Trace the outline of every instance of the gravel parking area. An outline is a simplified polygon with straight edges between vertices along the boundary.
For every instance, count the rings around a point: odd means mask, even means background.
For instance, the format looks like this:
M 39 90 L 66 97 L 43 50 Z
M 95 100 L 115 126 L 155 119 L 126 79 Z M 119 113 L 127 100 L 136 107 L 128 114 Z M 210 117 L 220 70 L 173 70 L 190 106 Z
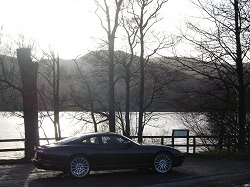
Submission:
M 250 183 L 250 161 L 239 161 L 223 159 L 188 158 L 187 158 L 182 167 L 174 168 L 172 172 L 162 175 L 153 173 L 149 170 L 141 171 L 132 170 L 120 171 L 113 171 L 93 172 L 87 177 L 83 179 L 74 179 L 60 172 L 39 170 L 34 168 L 32 164 L 22 164 L 0 165 L 0 187 L 19 187 L 23 186 L 28 187 L 53 187 L 58 186 L 62 187 L 75 186 L 73 187 L 84 186 L 121 187 L 134 187 L 138 186 L 155 187 L 172 186 L 170 187 L 189 186 L 196 187 L 216 186 L 220 187 L 225 186 L 242 186 L 241 184 Z

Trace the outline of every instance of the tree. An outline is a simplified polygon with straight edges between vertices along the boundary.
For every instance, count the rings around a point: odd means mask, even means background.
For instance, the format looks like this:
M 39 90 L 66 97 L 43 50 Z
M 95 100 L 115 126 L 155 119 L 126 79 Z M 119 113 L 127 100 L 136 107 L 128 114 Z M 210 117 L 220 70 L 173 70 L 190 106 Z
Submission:
M 102 120 L 100 123 L 96 118 L 96 113 L 97 113 L 103 116 L 107 117 L 107 115 L 103 112 L 97 112 L 99 111 L 95 109 L 95 103 L 97 99 L 94 99 L 94 96 L 91 85 L 90 85 L 91 83 L 88 78 L 89 77 L 85 76 L 80 67 L 76 59 L 74 59 L 74 61 L 76 65 L 77 71 L 79 75 L 80 82 L 84 87 L 84 89 L 87 88 L 88 102 L 87 106 L 80 103 L 76 96 L 73 96 L 74 101 L 76 105 L 85 111 L 90 111 L 91 118 L 94 125 L 94 131 L 97 132 L 98 132 L 98 124 L 105 121 L 107 120 Z
M 159 40 L 159 45 L 154 49 L 152 49 L 153 53 L 148 53 L 148 55 L 145 54 L 146 37 L 148 33 L 152 28 L 160 19 L 158 19 L 158 14 L 162 7 L 167 1 L 168 0 L 159 0 L 155 1 L 151 0 L 140 0 L 136 1 L 134 0 L 130 0 L 129 3 L 129 7 L 130 7 L 128 11 L 130 14 L 135 25 L 138 29 L 138 34 L 137 36 L 139 40 L 140 52 L 140 69 L 139 67 L 140 73 L 139 103 L 139 107 L 138 138 L 139 136 L 138 141 L 142 143 L 143 125 L 143 115 L 145 111 L 144 103 L 145 101 L 145 68 L 148 62 L 150 57 L 154 54 L 165 45 L 163 41 L 166 39 L 164 37 L 160 42 Z
M 246 124 L 246 92 L 249 85 L 249 72 L 247 68 L 249 61 L 249 52 L 250 46 L 249 42 L 250 36 L 250 18 L 249 14 L 250 8 L 250 2 L 243 0 L 221 1 L 217 2 L 196 0 L 196 5 L 206 14 L 203 19 L 207 24 L 203 26 L 188 22 L 188 26 L 195 34 L 192 36 L 186 33 L 182 36 L 192 43 L 196 45 L 198 50 L 200 51 L 198 60 L 203 62 L 201 66 L 199 65 L 191 67 L 192 70 L 214 81 L 220 82 L 225 88 L 229 88 L 231 93 L 236 93 L 236 109 L 238 125 L 238 150 L 244 150 L 246 138 L 245 130 Z
M 54 101 L 53 105 L 54 111 L 54 121 L 55 131 L 57 132 L 58 136 L 56 136 L 56 138 L 61 139 L 61 133 L 59 119 L 60 106 L 59 93 L 60 75 L 59 55 L 58 54 L 56 58 L 54 54 L 55 53 L 51 53 L 53 64 L 53 95 Z
M 26 48 L 21 48 L 17 49 L 17 56 L 22 83 L 22 87 L 23 109 L 24 116 L 25 132 L 25 157 L 28 158 L 32 158 L 33 156 L 34 150 L 34 146 L 35 146 L 39 145 L 38 116 L 38 112 L 37 89 L 37 81 L 38 63 L 33 63 L 30 56 L 31 56 L 31 50 Z
M 126 94 L 125 109 L 125 128 L 124 135 L 128 137 L 130 136 L 130 107 L 131 83 L 131 79 L 136 70 L 132 71 L 132 67 L 131 67 L 135 60 L 135 47 L 136 49 L 138 43 L 137 39 L 138 27 L 135 26 L 133 21 L 131 19 L 125 18 L 127 17 L 123 15 L 121 20 L 123 28 L 125 31 L 130 53 L 127 57 L 122 60 L 122 64 L 124 69 L 125 69 L 125 75 L 123 75 L 123 77 L 125 81 Z
M 115 8 L 114 12 L 113 25 L 112 27 L 111 9 L 111 5 L 108 5 L 108 4 L 107 0 L 103 0 L 103 4 L 96 0 L 96 5 L 97 3 L 98 7 L 96 11 L 96 15 L 97 15 L 100 21 L 102 27 L 105 31 L 107 35 L 108 42 L 108 54 L 109 74 L 109 101 L 108 99 L 109 107 L 109 129 L 111 132 L 115 132 L 115 96 L 114 91 L 115 87 L 114 76 L 114 71 L 115 67 L 114 60 L 115 38 L 116 33 L 119 23 L 119 13 L 120 13 L 123 0 L 115 0 L 114 3 Z M 97 13 L 97 12 L 99 8 L 100 9 L 104 12 L 106 18 L 105 23 L 106 21 L 107 26 L 104 25 L 104 20 Z
M 39 74 L 41 78 L 40 80 L 46 80 L 44 81 L 40 81 L 40 86 L 39 93 L 42 103 L 43 106 L 49 117 L 53 123 L 54 124 L 55 138 L 57 140 L 61 139 L 61 133 L 59 120 L 60 104 L 59 90 L 60 82 L 60 60 L 58 55 L 57 54 L 57 58 L 55 54 L 52 50 L 48 53 L 44 53 L 45 57 L 46 58 L 41 60 L 41 64 Z M 49 113 L 50 110 L 53 110 L 53 119 L 52 119 L 50 114 Z M 52 75 L 51 73 L 52 70 Z
M 108 51 L 95 51 L 89 53 L 84 56 L 73 60 L 76 66 L 75 71 L 72 72 L 71 95 L 72 101 L 72 107 L 76 110 L 80 110 L 84 112 L 78 114 L 74 116 L 77 119 L 85 122 L 88 124 L 93 123 L 93 128 L 95 132 L 99 131 L 102 127 L 98 126 L 101 123 L 108 122 L 108 103 L 107 94 L 108 90 L 107 89 L 108 85 L 107 81 L 108 77 L 108 64 L 103 62 L 108 58 Z
M 16 58 L 5 55 L 1 55 L 0 58 L 0 82 L 1 100 L 1 104 L 2 110 L 9 111 L 15 111 L 22 110 L 21 92 L 22 90 L 20 86 L 20 76 L 18 72 L 17 63 Z
M 15 52 L 13 52 L 11 47 L 7 46 L 8 47 L 4 47 L 1 45 L 0 48 L 1 55 L 0 56 L 0 81 L 1 101 L 1 106 L 3 110 L 8 111 L 13 111 L 13 110 L 17 111 L 22 110 L 22 106 L 21 95 L 22 89 L 20 85 L 20 75 L 17 64 L 17 61 L 15 57 Z M 2 39 L 3 35 L 2 32 L 2 28 L 1 26 L 0 41 L 0 45 L 1 43 L 2 45 Z
M 0 56 L 0 87 L 2 99 L 5 106 L 5 110 L 10 111 L 21 111 L 23 108 L 23 115 L 17 114 L 24 118 L 25 142 L 25 158 L 28 159 L 32 158 L 34 153 L 34 146 L 39 145 L 38 107 L 37 94 L 37 80 L 38 62 L 32 62 L 31 55 L 31 49 L 34 49 L 34 43 L 30 41 L 28 45 L 24 43 L 26 43 L 23 36 L 20 36 L 18 40 L 19 41 L 15 41 L 15 45 L 6 46 L 6 55 Z M 17 58 L 8 56 L 7 55 L 8 54 L 12 55 L 17 54 Z M 15 46 L 19 47 L 14 53 L 13 46 Z

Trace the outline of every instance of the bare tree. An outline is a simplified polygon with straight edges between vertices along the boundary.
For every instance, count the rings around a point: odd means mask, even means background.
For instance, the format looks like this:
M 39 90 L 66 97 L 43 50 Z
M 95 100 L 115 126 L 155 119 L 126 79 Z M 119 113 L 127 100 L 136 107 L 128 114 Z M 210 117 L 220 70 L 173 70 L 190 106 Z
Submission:
M 135 24 L 138 29 L 138 34 L 137 36 L 139 40 L 140 49 L 140 82 L 139 105 L 139 112 L 138 135 L 138 141 L 142 143 L 143 123 L 143 116 L 145 109 L 144 105 L 145 99 L 145 68 L 149 60 L 149 58 L 165 45 L 163 41 L 165 40 L 165 38 L 160 41 L 159 40 L 159 45 L 154 49 L 152 49 L 153 52 L 146 55 L 145 51 L 146 43 L 145 41 L 147 36 L 154 25 L 160 20 L 158 16 L 159 12 L 163 6 L 167 1 L 168 0 L 159 0 L 155 1 L 151 0 L 140 0 L 136 1 L 134 0 L 130 0 L 129 3 L 129 7 L 130 7 L 128 11 L 130 14 Z
M 33 156 L 34 150 L 34 146 L 39 145 L 38 107 L 37 94 L 37 79 L 38 63 L 32 61 L 31 52 L 31 48 L 34 49 L 34 42 L 30 43 L 27 45 L 25 41 L 23 36 L 19 36 L 21 37 L 11 45 L 6 45 L 6 54 L 14 55 L 12 57 L 5 55 L 0 57 L 0 86 L 1 94 L 3 102 L 9 106 L 5 110 L 12 111 L 18 111 L 23 110 L 23 115 L 18 115 L 24 118 L 25 142 L 25 158 L 29 159 Z M 18 48 L 17 50 L 13 50 L 13 46 Z M 17 59 L 15 56 L 16 53 Z
M 114 76 L 114 71 L 115 67 L 114 60 L 115 37 L 116 33 L 119 23 L 119 13 L 120 13 L 123 0 L 115 0 L 113 3 L 109 4 L 107 0 L 103 0 L 103 3 L 99 3 L 101 2 L 96 0 L 97 7 L 96 14 L 98 17 L 100 21 L 102 27 L 105 31 L 107 35 L 108 42 L 108 52 L 109 76 L 109 101 L 108 99 L 109 105 L 109 129 L 111 132 L 115 132 L 115 96 L 114 91 L 115 87 Z M 101 10 L 105 15 L 105 20 L 99 15 L 98 14 L 98 10 Z M 114 18 L 110 17 L 112 16 L 112 12 L 114 12 Z M 115 10 L 111 10 L 113 5 Z
M 41 101 L 41 103 L 46 112 L 47 112 L 48 116 L 53 123 L 54 124 L 55 138 L 57 140 L 61 139 L 61 133 L 59 120 L 60 104 L 59 90 L 60 82 L 60 63 L 59 55 L 56 56 L 55 54 L 51 49 L 49 53 L 44 52 L 44 54 L 45 58 L 41 60 L 41 64 L 39 74 L 40 78 L 41 76 L 40 82 L 40 86 L 39 93 Z M 50 110 L 53 110 L 53 120 L 52 118 L 50 114 L 49 115 Z M 52 75 L 51 73 L 52 70 Z
M 125 126 L 124 135 L 128 136 L 129 138 L 130 134 L 130 99 L 131 91 L 130 93 L 131 87 L 131 79 L 136 70 L 132 71 L 132 64 L 134 63 L 135 59 L 135 48 L 136 48 L 138 44 L 137 35 L 139 28 L 134 25 L 136 23 L 131 20 L 132 19 L 126 18 L 123 13 L 123 15 L 121 20 L 123 28 L 125 31 L 130 53 L 126 58 L 122 60 L 122 64 L 124 69 L 125 69 L 125 75 L 123 75 L 123 77 L 125 81 L 126 94 L 125 109 Z
M 106 113 L 102 112 L 99 111 L 95 109 L 95 103 L 96 99 L 94 99 L 94 96 L 91 85 L 89 84 L 91 84 L 87 77 L 88 76 L 85 76 L 80 67 L 76 59 L 74 59 L 74 61 L 76 65 L 78 73 L 80 77 L 80 79 L 81 85 L 85 86 L 87 89 L 88 101 L 88 105 L 89 107 L 86 106 L 86 103 L 85 105 L 81 104 L 78 100 L 74 99 L 75 97 L 74 95 L 73 97 L 74 101 L 80 108 L 85 110 L 86 111 L 90 111 L 92 121 L 94 125 L 94 131 L 97 132 L 98 132 L 98 124 L 103 122 L 107 120 L 102 120 L 98 122 L 96 118 L 96 115 L 97 113 L 103 116 L 105 116 L 107 117 Z
M 91 52 L 80 58 L 76 58 L 73 60 L 76 66 L 75 70 L 72 73 L 72 78 L 73 76 L 71 87 L 72 106 L 77 110 L 83 111 L 83 113 L 74 117 L 89 124 L 93 124 L 94 130 L 96 132 L 100 130 L 101 128 L 99 124 L 108 122 L 108 116 L 109 116 L 107 111 L 108 107 L 107 100 L 106 95 L 107 97 L 107 79 L 108 75 L 107 70 L 108 68 L 106 63 L 103 63 L 104 59 L 107 59 L 107 51 L 98 51 L 94 52 Z M 87 116 L 88 112 L 90 117 Z
M 3 110 L 10 111 L 17 110 L 15 111 L 22 110 L 22 106 L 21 91 L 22 93 L 21 82 L 20 73 L 18 67 L 16 56 L 16 51 L 12 49 L 13 48 L 8 45 L 3 47 L 2 39 L 3 35 L 2 34 L 2 28 L 1 26 L 0 42 L 1 46 L 0 47 L 0 53 L 1 51 L 0 58 L 0 81 L 1 101 L 1 106 Z
M 195 4 L 206 14 L 202 19 L 208 23 L 204 26 L 198 25 L 188 21 L 188 26 L 195 34 L 192 36 L 185 32 L 183 36 L 192 43 L 196 45 L 198 50 L 200 51 L 200 55 L 198 59 L 201 63 L 196 66 L 190 66 L 186 64 L 184 65 L 195 72 L 204 76 L 215 82 L 220 82 L 220 85 L 224 85 L 224 88 L 229 89 L 231 93 L 236 93 L 236 97 L 237 107 L 235 111 L 237 113 L 238 123 L 238 136 L 239 134 L 238 147 L 239 150 L 244 150 L 246 135 L 246 99 L 247 89 L 249 86 L 249 72 L 247 67 L 249 62 L 249 52 L 250 46 L 249 42 L 250 36 L 250 18 L 249 14 L 250 8 L 250 2 L 243 0 L 221 1 L 217 2 L 196 0 Z
M 16 58 L 5 55 L 1 55 L 0 58 L 0 81 L 1 101 L 1 106 L 3 110 L 10 111 L 16 110 L 17 111 L 22 109 L 21 104 L 22 106 L 21 96 L 21 92 L 22 90 L 20 86 L 20 76 L 18 73 L 18 68 Z

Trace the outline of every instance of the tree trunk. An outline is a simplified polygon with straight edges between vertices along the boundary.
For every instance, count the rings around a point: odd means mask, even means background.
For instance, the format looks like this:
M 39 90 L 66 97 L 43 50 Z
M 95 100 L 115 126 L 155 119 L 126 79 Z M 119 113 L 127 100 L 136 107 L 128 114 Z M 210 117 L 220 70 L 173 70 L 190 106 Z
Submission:
M 115 132 L 115 124 L 116 120 L 115 111 L 115 97 L 114 90 L 115 86 L 114 77 L 114 71 L 115 67 L 114 62 L 114 53 L 115 37 L 116 31 L 119 25 L 119 13 L 120 13 L 123 0 L 117 0 L 114 2 L 115 6 L 115 11 L 114 18 L 109 17 L 111 16 L 110 12 L 110 7 L 114 7 L 113 6 L 109 6 L 107 0 L 103 0 L 103 6 L 97 1 L 99 0 L 95 0 L 98 6 L 102 7 L 101 8 L 104 12 L 106 16 L 107 25 L 106 29 L 103 24 L 102 17 L 98 16 L 101 22 L 101 25 L 107 33 L 108 41 L 108 49 L 109 55 L 108 53 L 109 75 L 109 91 L 108 96 L 109 114 L 108 119 L 109 117 L 109 129 L 111 132 Z M 111 29 L 112 21 L 113 22 L 113 26 Z
M 143 127 L 143 123 L 144 105 L 144 94 L 145 70 L 144 50 L 144 43 L 143 32 L 143 28 L 141 25 L 140 30 L 141 28 L 140 38 L 141 36 L 140 41 L 141 48 L 140 59 L 140 83 L 139 100 L 139 110 L 138 133 L 138 142 L 141 143 L 142 143 Z
M 130 135 L 130 83 L 131 75 L 130 70 L 128 64 L 126 67 L 126 76 L 125 80 L 126 88 L 126 99 L 125 114 L 126 127 L 125 132 L 125 136 L 129 137 Z
M 245 89 L 244 80 L 243 69 L 242 54 L 240 32 L 239 13 L 239 11 L 238 0 L 234 0 L 235 21 L 235 25 L 236 45 L 236 53 L 237 57 L 236 58 L 236 70 L 238 81 L 238 97 L 239 101 L 238 105 L 239 109 L 238 108 L 239 126 L 239 150 L 243 151 L 245 147 L 245 132 L 246 116 L 245 97 Z
M 54 95 L 54 116 L 55 130 L 57 133 L 57 138 L 60 139 L 61 139 L 60 120 L 59 122 L 59 118 L 60 106 L 59 91 L 60 77 L 60 71 L 59 60 L 59 56 L 56 60 L 55 58 L 55 72 L 56 72 L 54 77 L 55 79 L 54 83 L 55 81 L 54 88 L 55 88 Z
M 38 63 L 33 63 L 30 57 L 31 53 L 30 49 L 24 48 L 19 48 L 21 49 L 17 49 L 17 56 L 21 78 L 23 86 L 22 90 L 23 104 L 24 121 L 25 131 L 25 158 L 28 159 L 32 158 L 34 153 L 34 146 L 40 145 L 39 144 L 39 139 L 38 116 L 38 112 L 37 89 L 37 81 Z
M 59 101 L 58 97 L 57 82 L 57 76 L 56 71 L 57 73 L 56 69 L 58 68 L 55 61 L 55 58 L 53 58 L 53 96 L 54 104 L 53 102 L 54 114 L 54 119 L 53 124 L 54 122 L 54 127 L 55 139 L 56 141 L 59 140 L 58 131 L 58 127 L 57 129 L 59 118 L 59 114 L 58 101 Z
M 114 90 L 114 43 L 115 37 L 113 35 L 109 35 L 108 39 L 109 43 L 109 53 L 108 57 L 109 61 L 109 128 L 110 132 L 115 132 L 115 107 Z

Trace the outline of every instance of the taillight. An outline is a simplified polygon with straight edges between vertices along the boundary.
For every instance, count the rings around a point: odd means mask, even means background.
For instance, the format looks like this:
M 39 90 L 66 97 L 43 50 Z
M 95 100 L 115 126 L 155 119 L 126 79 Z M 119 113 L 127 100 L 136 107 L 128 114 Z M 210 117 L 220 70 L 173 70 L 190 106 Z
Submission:
M 35 158 L 37 158 L 37 152 L 35 152 L 34 157 Z

